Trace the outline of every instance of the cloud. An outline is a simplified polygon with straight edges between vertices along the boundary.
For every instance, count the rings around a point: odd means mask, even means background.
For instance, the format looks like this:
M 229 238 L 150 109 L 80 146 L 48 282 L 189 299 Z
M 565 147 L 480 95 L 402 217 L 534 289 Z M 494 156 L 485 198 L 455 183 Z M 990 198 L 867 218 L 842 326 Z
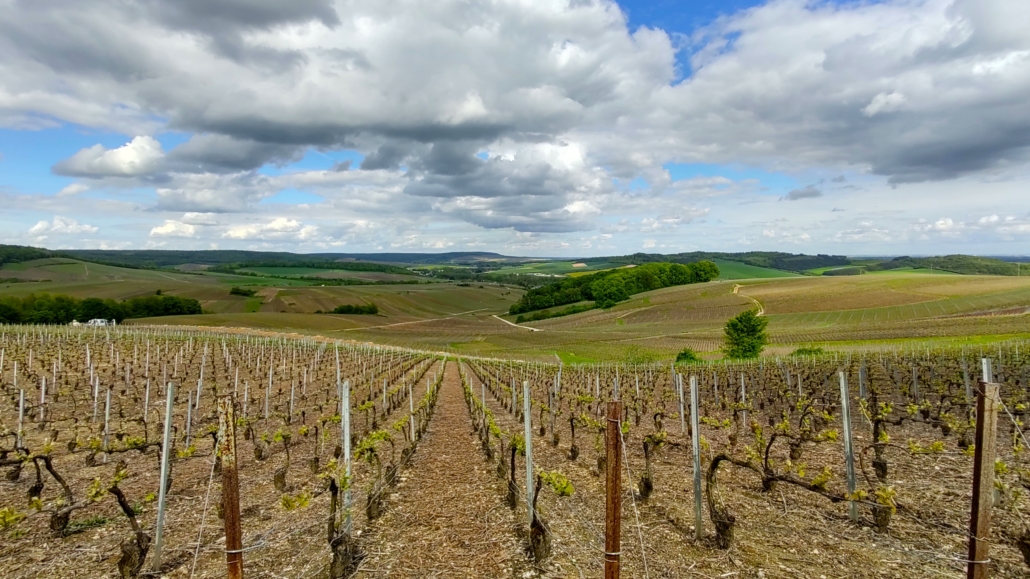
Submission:
M 224 238 L 242 240 L 279 240 L 283 239 L 298 240 L 308 240 L 318 234 L 318 226 L 305 225 L 295 220 L 280 217 L 264 224 L 252 224 L 232 227 L 221 236 Z
M 163 224 L 152 228 L 149 235 L 152 237 L 176 237 L 185 238 L 194 237 L 197 228 L 193 225 L 173 220 L 165 220 Z
M 61 197 L 68 196 L 74 196 L 89 190 L 89 186 L 81 183 L 73 183 L 61 189 L 57 194 L 57 195 Z
M 823 193 L 813 185 L 809 185 L 804 188 L 791 190 L 782 199 L 790 201 L 796 201 L 798 200 L 815 198 L 823 196 Z
M 906 100 L 904 95 L 896 92 L 877 94 L 867 106 L 862 109 L 862 113 L 870 118 L 881 112 L 892 112 L 898 110 Z
M 100 229 L 94 225 L 82 224 L 73 219 L 60 216 L 54 216 L 51 222 L 43 221 L 39 221 L 29 229 L 29 234 L 36 236 L 44 236 L 47 234 L 71 234 L 94 233 Z
M 114 149 L 107 149 L 99 144 L 79 151 L 69 158 L 54 165 L 53 172 L 59 175 L 82 177 L 127 177 L 144 175 L 152 171 L 164 156 L 161 144 L 154 138 L 147 136 L 137 136 L 124 146 Z
M 167 183 L 162 183 L 156 190 L 158 199 L 156 209 L 166 211 L 204 213 L 230 213 L 246 211 L 260 201 L 273 195 L 280 189 L 271 178 L 260 174 L 246 172 L 229 174 L 204 173 L 198 174 L 178 174 L 170 175 Z
M 300 160 L 303 156 L 303 147 L 298 145 L 267 143 L 246 139 L 242 140 L 220 134 L 196 134 L 187 142 L 171 150 L 167 157 L 167 169 L 180 172 L 200 173 L 213 172 L 217 173 L 247 171 L 257 169 L 268 163 L 281 165 Z
M 926 207 L 952 215 L 955 235 L 969 235 L 979 217 L 1024 200 L 1030 149 L 1030 37 L 1024 32 L 1030 4 L 1016 0 L 886 0 L 878 3 L 775 0 L 732 14 L 680 38 L 649 27 L 631 27 L 617 4 L 609 0 L 570 2 L 499 0 L 470 6 L 464 1 L 204 0 L 99 0 L 87 3 L 8 2 L 0 26 L 0 126 L 22 129 L 67 126 L 127 135 L 124 147 L 88 147 L 55 164 L 52 172 L 83 179 L 56 196 L 4 195 L 1 206 L 36 214 L 94 214 L 140 220 L 123 235 L 163 229 L 170 222 L 193 226 L 195 239 L 286 244 L 350 243 L 385 247 L 397 239 L 435 240 L 431 226 L 491 244 L 540 250 L 619 243 L 628 250 L 653 237 L 660 248 L 693 236 L 735 245 L 746 231 L 776 231 L 762 213 L 784 212 L 815 239 L 832 240 L 836 231 L 865 230 L 856 223 L 877 208 L 894 207 L 894 213 L 877 215 L 893 240 L 942 235 Z M 816 176 L 782 198 L 799 201 L 824 194 L 821 177 L 861 189 L 834 188 L 834 205 L 846 210 L 830 215 L 820 203 L 776 204 L 770 177 L 782 174 Z M 279 202 L 273 210 L 260 202 L 288 189 L 315 193 L 327 200 L 314 212 Z M 358 152 L 361 170 L 345 162 L 292 166 L 310 150 Z M 674 182 L 666 168 L 670 163 L 715 166 L 715 173 Z M 990 230 L 994 236 L 1017 235 L 1023 216 Z M 155 137 L 168 132 L 188 140 L 165 151 Z M 366 238 L 339 225 L 361 221 L 376 224 Z M 944 190 L 976 198 L 938 208 Z M 595 238 L 595 232 L 620 232 L 616 242 Z M 883 195 L 883 181 L 906 186 Z M 327 234 L 300 239 L 306 226 Z M 720 175 L 718 165 L 744 168 Z M 874 238 L 857 231 L 855 244 Z
M 1030 87 L 1030 73 L 1025 65 L 1030 36 L 1018 32 L 1030 14 L 1030 5 L 1016 0 L 930 0 L 919 2 L 836 3 L 780 0 L 721 19 L 697 35 L 700 45 L 690 58 L 694 74 L 682 83 L 654 92 L 646 113 L 635 116 L 653 129 L 657 120 L 668 124 L 655 144 L 699 159 L 800 167 L 845 166 L 882 175 L 897 183 L 950 179 L 961 175 L 996 170 L 1010 163 L 1025 163 L 1030 142 L 1030 113 L 1023 104 Z

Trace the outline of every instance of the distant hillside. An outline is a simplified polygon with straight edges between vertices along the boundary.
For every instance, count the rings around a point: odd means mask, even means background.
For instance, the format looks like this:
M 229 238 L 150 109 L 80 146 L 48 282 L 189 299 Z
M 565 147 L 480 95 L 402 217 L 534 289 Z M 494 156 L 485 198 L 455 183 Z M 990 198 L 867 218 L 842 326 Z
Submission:
M 233 263 L 214 266 L 209 271 L 228 273 L 238 273 L 242 270 L 253 268 L 281 268 L 286 267 L 349 271 L 390 273 L 401 275 L 412 275 L 411 271 L 402 267 L 389 264 L 359 261 L 332 261 L 326 260 L 322 261 L 316 260 L 295 261 L 273 260 L 262 260 L 237 263 Z
M 0 266 L 7 263 L 21 263 L 21 262 L 52 257 L 53 253 L 48 250 L 25 246 L 7 245 L 0 245 Z
M 689 252 L 670 255 L 638 253 L 625 256 L 594 258 L 585 261 L 604 261 L 608 262 L 640 265 L 646 263 L 660 262 L 683 263 L 693 263 L 703 260 L 721 260 L 734 261 L 758 267 L 769 268 L 800 273 L 806 270 L 824 267 L 842 266 L 851 265 L 851 260 L 845 256 L 820 254 L 816 255 L 794 254 L 779 252 L 756 252 L 734 253 L 708 252 Z
M 307 257 L 326 258 L 336 260 L 347 259 L 369 261 L 412 264 L 417 265 L 448 264 L 474 264 L 481 261 L 488 260 L 523 261 L 525 258 L 512 257 L 490 252 L 449 252 L 447 253 L 364 253 L 342 254 L 311 254 Z
M 488 252 L 407 253 L 314 253 L 310 254 L 235 250 L 208 250 L 188 251 L 164 250 L 55 250 L 13 245 L 0 245 L 0 265 L 50 257 L 64 257 L 103 264 L 140 269 L 158 269 L 190 264 L 210 267 L 262 263 L 273 263 L 278 266 L 309 266 L 313 263 L 368 262 L 387 264 L 419 266 L 472 266 L 474 274 L 483 274 L 517 264 L 547 261 Z M 639 265 L 664 262 L 686 264 L 702 261 L 730 261 L 757 267 L 797 273 L 828 267 L 863 266 L 870 270 L 887 270 L 905 267 L 938 269 L 964 274 L 1017 275 L 1022 272 L 1015 262 L 1027 262 L 1027 257 L 1002 258 L 953 255 L 938 257 L 898 257 L 869 265 L 872 260 L 853 260 L 845 256 L 821 254 L 811 255 L 780 252 L 703 252 L 699 251 L 665 255 L 641 253 L 619 256 L 585 258 L 576 261 L 592 264 Z
M 866 267 L 874 271 L 881 271 L 908 267 L 915 268 L 936 269 L 969 275 L 996 275 L 1015 276 L 1021 273 L 1030 273 L 1030 272 L 1021 272 L 1021 268 L 1014 263 L 1009 263 L 998 259 L 957 254 L 940 257 L 913 257 L 903 256 Z
M 188 251 L 164 250 L 68 250 L 61 253 L 82 260 L 141 267 L 171 267 L 186 264 L 195 264 L 212 266 L 243 263 L 274 262 L 280 265 L 294 265 L 316 261 L 366 261 L 423 265 L 428 264 L 464 264 L 487 260 L 517 260 L 499 254 L 487 252 L 455 252 L 434 254 L 422 253 L 323 253 L 303 254 L 284 252 L 268 252 L 233 250 L 210 250 Z

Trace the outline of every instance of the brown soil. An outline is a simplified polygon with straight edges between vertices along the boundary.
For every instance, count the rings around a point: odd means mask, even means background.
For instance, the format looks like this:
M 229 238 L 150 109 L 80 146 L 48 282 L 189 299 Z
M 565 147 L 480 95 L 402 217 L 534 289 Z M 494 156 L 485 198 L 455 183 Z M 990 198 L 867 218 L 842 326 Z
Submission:
M 462 395 L 462 388 L 456 364 L 447 365 L 436 412 L 429 428 L 408 468 L 401 475 L 396 490 L 387 500 L 387 514 L 373 523 L 360 545 L 365 555 L 356 577 L 521 577 L 530 564 L 515 533 L 515 518 L 502 501 L 504 488 L 482 457 Z

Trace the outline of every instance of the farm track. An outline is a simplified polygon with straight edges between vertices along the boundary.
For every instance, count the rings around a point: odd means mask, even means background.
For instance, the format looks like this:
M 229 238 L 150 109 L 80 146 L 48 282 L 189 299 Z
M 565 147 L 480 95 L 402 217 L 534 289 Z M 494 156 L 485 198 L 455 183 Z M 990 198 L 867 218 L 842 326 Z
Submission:
M 515 515 L 502 504 L 503 483 L 490 473 L 478 450 L 479 444 L 471 429 L 472 424 L 463 401 L 461 383 L 457 367 L 453 364 L 447 364 L 436 412 L 414 458 L 400 479 L 396 493 L 390 497 L 387 513 L 370 527 L 370 535 L 361 547 L 366 555 L 355 577 L 521 577 L 530 564 L 521 549 L 515 533 Z
M 764 307 L 762 305 L 758 300 L 752 297 L 739 293 L 739 288 L 744 287 L 739 284 L 735 284 L 733 290 L 733 294 L 740 295 L 751 302 L 756 306 L 757 310 L 757 316 L 763 316 L 765 313 Z

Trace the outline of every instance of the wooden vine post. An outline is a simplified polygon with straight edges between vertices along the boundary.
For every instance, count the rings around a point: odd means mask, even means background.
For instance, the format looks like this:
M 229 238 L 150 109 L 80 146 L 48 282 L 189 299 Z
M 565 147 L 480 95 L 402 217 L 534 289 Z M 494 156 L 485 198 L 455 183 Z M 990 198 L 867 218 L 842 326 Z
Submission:
M 523 401 L 525 453 L 526 473 L 526 496 L 529 528 L 532 528 L 533 519 L 534 489 L 534 480 L 532 446 L 532 417 L 530 387 L 528 381 L 523 381 Z
M 23 434 L 24 428 L 23 424 L 24 420 L 24 411 L 25 407 L 24 398 L 24 389 L 21 389 L 19 395 L 19 411 L 18 424 L 16 436 L 16 448 L 20 448 L 23 447 Z
M 621 452 L 620 440 L 621 416 L 620 403 L 616 401 L 610 401 L 607 408 L 607 421 L 605 430 L 606 440 L 606 509 L 604 579 L 618 579 L 621 553 Z
M 693 477 L 695 505 L 695 540 L 701 541 L 703 534 L 701 467 L 700 444 L 698 383 L 696 376 L 690 376 L 690 393 L 693 461 Z
M 989 359 L 983 359 L 984 378 L 978 383 L 977 394 L 975 445 L 971 517 L 970 522 L 967 579 L 985 579 L 988 575 L 991 513 L 993 504 L 994 476 L 999 395 L 999 384 L 994 383 Z
M 856 475 L 855 471 L 850 406 L 850 399 L 846 373 L 841 370 L 839 377 L 842 411 L 842 420 L 844 435 L 845 462 L 848 494 L 853 496 L 856 491 Z M 857 501 L 849 500 L 849 512 L 852 522 L 858 522 Z
M 235 416 L 236 395 L 232 394 L 219 399 L 219 422 L 218 455 L 221 461 L 222 493 L 222 501 L 226 542 L 226 559 L 229 579 L 242 579 L 243 574 L 242 536 L 239 497 L 239 484 L 236 453 Z

